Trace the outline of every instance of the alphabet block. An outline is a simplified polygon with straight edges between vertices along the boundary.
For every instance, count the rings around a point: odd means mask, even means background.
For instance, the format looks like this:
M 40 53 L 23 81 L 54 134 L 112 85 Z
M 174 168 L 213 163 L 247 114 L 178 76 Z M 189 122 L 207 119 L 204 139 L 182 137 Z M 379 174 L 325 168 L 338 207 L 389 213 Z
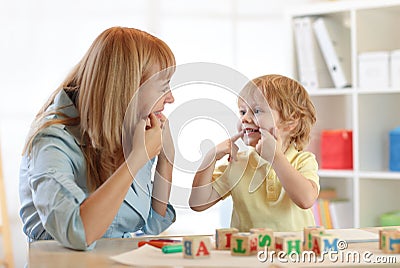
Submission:
M 231 247 L 231 239 L 232 235 L 238 233 L 238 229 L 234 228 L 222 228 L 220 229 L 216 229 L 216 249 L 221 250 L 229 250 Z
M 396 228 L 388 227 L 386 228 L 380 228 L 379 231 L 379 249 L 381 249 L 383 250 L 384 246 L 385 248 L 386 240 L 386 236 L 387 235 L 383 236 L 383 232 L 387 232 L 396 231 L 398 230 Z
M 313 241 L 311 250 L 318 256 L 323 252 L 334 251 L 339 251 L 338 246 L 339 237 L 337 235 L 333 234 L 321 233 L 323 234 L 317 233 L 312 233 L 312 241 Z
M 234 256 L 241 256 L 256 255 L 258 251 L 258 246 L 257 235 L 252 233 L 237 233 L 232 235 L 231 242 L 231 255 Z
M 265 247 L 268 247 L 269 250 L 274 250 L 275 248 L 275 240 L 273 230 L 269 228 L 254 228 L 250 229 L 250 232 L 257 235 L 258 241 L 258 251 L 263 250 L 265 250 Z
M 322 226 L 312 226 L 304 228 L 304 235 L 303 250 L 308 251 L 312 250 L 312 235 L 313 233 L 318 234 L 323 234 L 325 230 L 326 229 Z
M 400 231 L 398 230 L 387 230 L 382 232 L 381 237 L 382 245 L 382 249 L 384 253 L 389 253 L 391 254 L 396 253 L 400 253 Z
M 289 254 L 292 252 L 296 252 L 299 254 L 301 253 L 302 241 L 301 237 L 296 235 L 281 235 L 275 237 L 275 249 L 278 253 L 280 251 L 287 252 L 285 253 Z
M 210 257 L 210 253 L 212 248 L 211 245 L 210 237 L 206 236 L 186 236 L 188 237 L 183 237 L 182 244 L 183 242 L 183 254 L 184 258 L 190 258 L 194 259 L 201 258 L 205 258 Z

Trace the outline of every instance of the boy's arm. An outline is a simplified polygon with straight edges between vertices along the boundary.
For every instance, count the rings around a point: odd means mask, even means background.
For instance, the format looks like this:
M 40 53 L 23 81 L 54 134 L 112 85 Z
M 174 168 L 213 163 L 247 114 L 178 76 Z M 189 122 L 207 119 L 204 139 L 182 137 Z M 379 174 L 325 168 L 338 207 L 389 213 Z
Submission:
M 260 129 L 262 136 L 256 147 L 257 152 L 265 159 L 270 162 L 284 189 L 296 205 L 303 209 L 308 209 L 313 205 L 318 196 L 318 187 L 315 182 L 307 178 L 292 166 L 284 154 L 282 147 L 282 139 L 276 128 L 273 133 L 264 129 Z
M 292 166 L 287 159 L 285 155 L 281 152 L 276 152 L 272 166 L 282 185 L 286 192 L 296 205 L 303 209 L 311 208 L 318 196 L 318 187 L 316 183 L 312 180 L 308 179 Z
M 206 155 L 199 169 L 196 174 L 192 185 L 192 189 L 189 201 L 189 204 L 192 209 L 196 211 L 202 211 L 212 206 L 218 202 L 221 198 L 212 185 L 212 178 L 215 166 L 217 160 L 215 157 L 214 151 L 209 151 Z
M 222 199 L 221 197 L 213 187 L 212 182 L 213 173 L 215 168 L 216 161 L 222 159 L 225 155 L 229 154 L 229 161 L 233 161 L 237 160 L 237 154 L 239 147 L 234 143 L 237 139 L 243 136 L 243 132 L 240 132 L 232 137 L 217 145 L 214 149 L 209 151 L 206 155 L 194 178 L 191 195 L 189 200 L 189 204 L 192 209 L 196 211 L 202 211 L 212 206 Z

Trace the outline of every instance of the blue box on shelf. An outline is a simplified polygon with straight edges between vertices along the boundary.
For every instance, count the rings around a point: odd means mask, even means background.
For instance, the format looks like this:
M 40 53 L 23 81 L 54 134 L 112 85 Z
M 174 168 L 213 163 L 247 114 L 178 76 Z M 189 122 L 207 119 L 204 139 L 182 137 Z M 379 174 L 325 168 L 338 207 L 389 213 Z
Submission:
M 400 127 L 390 130 L 389 137 L 390 158 L 389 169 L 392 171 L 400 171 Z

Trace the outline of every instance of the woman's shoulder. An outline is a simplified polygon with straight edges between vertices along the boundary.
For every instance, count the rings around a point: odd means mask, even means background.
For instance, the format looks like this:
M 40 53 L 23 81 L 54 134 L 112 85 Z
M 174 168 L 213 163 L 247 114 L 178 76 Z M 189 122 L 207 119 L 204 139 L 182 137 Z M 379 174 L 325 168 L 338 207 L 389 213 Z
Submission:
M 53 124 L 51 125 L 46 127 L 42 129 L 38 132 L 33 140 L 33 146 L 38 146 L 45 144 L 50 144 L 62 147 L 70 147 L 68 148 L 74 147 L 78 144 L 77 143 L 74 136 L 68 131 L 66 126 L 62 124 Z

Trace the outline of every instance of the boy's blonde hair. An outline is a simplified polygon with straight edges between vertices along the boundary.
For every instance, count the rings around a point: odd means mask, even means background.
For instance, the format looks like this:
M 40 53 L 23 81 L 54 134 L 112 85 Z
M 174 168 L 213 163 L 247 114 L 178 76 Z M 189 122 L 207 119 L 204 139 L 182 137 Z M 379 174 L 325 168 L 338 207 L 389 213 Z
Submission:
M 309 144 L 311 136 L 311 130 L 316 121 L 316 113 L 315 108 L 305 88 L 298 82 L 282 75 L 274 74 L 257 77 L 250 82 L 252 88 L 256 87 L 260 90 L 271 108 L 275 110 L 279 113 L 281 121 L 276 123 L 283 125 L 283 127 L 295 124 L 295 127 L 290 132 L 288 138 L 288 142 L 294 144 L 298 150 L 302 150 Z
M 101 33 L 95 40 L 85 55 L 38 113 L 33 123 L 31 133 L 28 137 L 23 153 L 30 153 L 35 136 L 43 129 L 53 124 L 76 125 L 80 124 L 83 138 L 86 144 L 82 148 L 87 164 L 87 181 L 90 189 L 95 191 L 116 169 L 124 161 L 122 139 L 123 123 L 126 110 L 132 98 L 142 84 L 150 77 L 155 66 L 159 65 L 161 70 L 171 67 L 171 76 L 175 65 L 175 58 L 169 47 L 161 40 L 143 31 L 134 28 L 112 27 Z M 76 97 L 75 105 L 79 113 L 78 118 L 67 118 L 58 111 L 51 110 L 47 111 L 50 105 L 54 102 L 54 98 L 62 89 Z M 49 115 L 60 115 L 61 118 L 47 120 Z

